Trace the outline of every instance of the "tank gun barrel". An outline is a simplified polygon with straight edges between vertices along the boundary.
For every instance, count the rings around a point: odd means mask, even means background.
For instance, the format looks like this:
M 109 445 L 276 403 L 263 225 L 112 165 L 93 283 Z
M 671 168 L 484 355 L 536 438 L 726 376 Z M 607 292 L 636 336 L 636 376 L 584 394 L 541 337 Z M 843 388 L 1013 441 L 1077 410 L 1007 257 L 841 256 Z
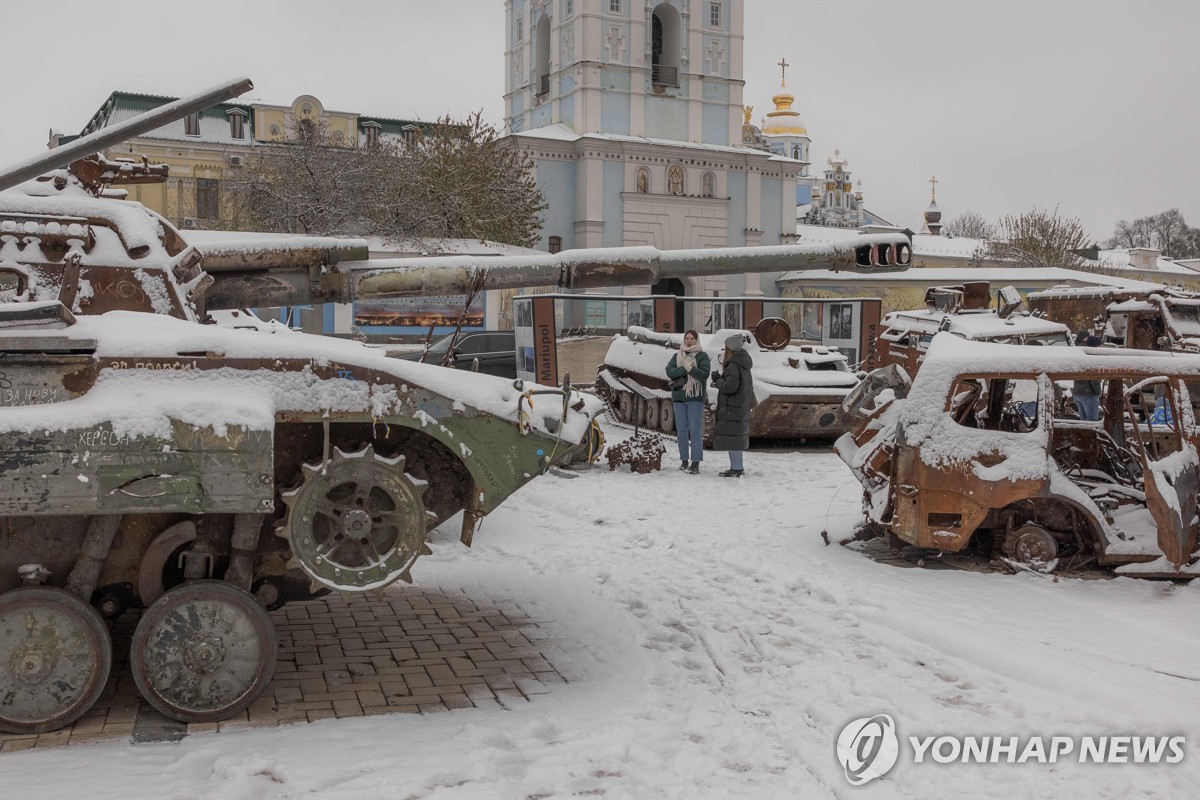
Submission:
M 9 189 L 53 169 L 62 168 L 74 161 L 202 110 L 237 96 L 254 87 L 250 78 L 239 78 L 194 95 L 177 100 L 125 121 L 87 135 L 35 157 L 16 163 L 0 171 L 0 191 Z
M 248 262 L 205 266 L 216 282 L 205 297 L 207 309 L 234 308 L 254 303 L 257 298 L 270 297 L 272 306 L 465 293 L 478 289 L 507 289 L 549 286 L 572 289 L 652 284 L 662 279 L 752 273 L 824 270 L 878 273 L 906 270 L 911 262 L 911 245 L 903 234 L 872 234 L 828 244 L 726 248 L 662 251 L 652 247 L 629 247 L 575 250 L 554 254 L 523 256 L 448 256 L 342 261 L 319 276 L 303 269 L 264 263 L 260 269 Z

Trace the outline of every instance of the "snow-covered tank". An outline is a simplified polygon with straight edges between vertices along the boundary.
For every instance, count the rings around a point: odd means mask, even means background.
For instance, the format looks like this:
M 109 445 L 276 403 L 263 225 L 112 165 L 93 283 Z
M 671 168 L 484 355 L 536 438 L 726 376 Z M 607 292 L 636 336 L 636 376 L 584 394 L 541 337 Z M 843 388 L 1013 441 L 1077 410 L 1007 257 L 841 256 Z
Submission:
M 202 254 L 165 220 L 137 203 L 112 198 L 108 185 L 166 179 L 162 165 L 107 160 L 94 152 L 237 95 L 252 85 L 246 79 L 176 102 L 0 172 L 0 499 L 0 731 L 41 732 L 68 724 L 88 710 L 103 691 L 114 655 L 106 619 L 142 607 L 129 658 L 142 697 L 164 714 L 185 721 L 219 721 L 247 707 L 269 683 L 277 641 L 266 609 L 328 591 L 367 591 L 407 578 L 431 528 L 462 513 L 462 541 L 469 545 L 478 520 L 554 464 L 599 453 L 598 399 L 569 389 L 529 384 L 390 358 L 383 349 L 296 332 L 230 314 L 214 325 L 207 311 L 526 286 L 591 286 L 649 282 L 674 275 L 801 269 L 809 264 L 875 271 L 903 269 L 909 256 L 904 237 L 870 237 L 841 248 L 753 248 L 670 253 L 642 247 L 525 258 L 367 261 L 365 242 L 350 240 L 275 240 Z
M 819 345 L 790 343 L 790 330 L 783 319 L 767 318 L 752 331 L 721 330 L 711 334 L 700 334 L 700 343 L 717 370 L 727 337 L 740 332 L 746 337 L 745 347 L 753 361 L 754 392 L 757 403 L 751 413 L 750 432 L 751 438 L 834 438 L 845 432 L 850 420 L 841 407 L 846 395 L 858 384 L 859 376 L 850 370 L 846 356 L 835 348 Z M 623 335 L 614 336 L 597 376 L 597 392 L 607 400 L 621 421 L 670 434 L 675 433 L 674 412 L 665 367 L 681 345 L 683 334 L 665 334 L 634 326 Z M 717 392 L 709 386 L 704 427 L 705 444 L 711 443 Z

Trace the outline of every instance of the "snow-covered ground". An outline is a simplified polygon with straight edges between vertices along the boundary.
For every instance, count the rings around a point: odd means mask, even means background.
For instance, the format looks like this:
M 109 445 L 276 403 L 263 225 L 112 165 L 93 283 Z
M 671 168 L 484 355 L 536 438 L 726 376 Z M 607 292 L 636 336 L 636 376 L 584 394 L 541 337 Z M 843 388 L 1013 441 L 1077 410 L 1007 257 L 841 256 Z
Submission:
M 458 545 L 456 520 L 437 532 L 434 555 L 417 563 L 418 581 L 510 598 L 555 635 L 563 653 L 555 661 L 571 682 L 510 710 L 459 710 L 424 716 L 402 714 L 189 737 L 178 743 L 143 745 L 110 744 L 12 753 L 0 757 L 1 797 L 239 798 L 709 798 L 1200 797 L 1200 755 L 1189 752 L 1181 764 L 1012 764 L 914 764 L 905 737 L 944 734 L 986 736 L 1185 735 L 1188 750 L 1200 745 L 1200 588 L 1123 579 L 1087 580 L 898 568 L 836 544 L 859 516 L 858 484 L 832 453 L 751 453 L 741 481 L 716 477 L 726 458 L 710 452 L 699 477 L 669 471 L 643 476 L 597 469 L 569 479 L 550 475 L 534 481 L 486 519 L 470 552 Z M 899 762 L 887 776 L 861 787 L 849 785 L 835 754 L 835 737 L 849 721 L 879 713 L 894 716 L 902 742 Z M 831 547 L 821 541 L 828 513 Z

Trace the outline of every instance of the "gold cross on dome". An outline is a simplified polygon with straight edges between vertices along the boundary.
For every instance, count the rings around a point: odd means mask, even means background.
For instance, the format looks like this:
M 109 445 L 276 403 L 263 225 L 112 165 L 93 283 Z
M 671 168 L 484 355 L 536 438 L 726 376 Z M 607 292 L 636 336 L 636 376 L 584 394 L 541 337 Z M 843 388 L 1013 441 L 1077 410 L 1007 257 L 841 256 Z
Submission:
M 936 184 L 938 183 L 938 179 L 934 176 L 930 179 L 931 187 L 931 200 L 936 200 Z
M 786 86 L 786 68 L 791 65 L 787 63 L 785 57 L 779 62 L 777 62 L 780 67 L 781 65 L 781 86 Z

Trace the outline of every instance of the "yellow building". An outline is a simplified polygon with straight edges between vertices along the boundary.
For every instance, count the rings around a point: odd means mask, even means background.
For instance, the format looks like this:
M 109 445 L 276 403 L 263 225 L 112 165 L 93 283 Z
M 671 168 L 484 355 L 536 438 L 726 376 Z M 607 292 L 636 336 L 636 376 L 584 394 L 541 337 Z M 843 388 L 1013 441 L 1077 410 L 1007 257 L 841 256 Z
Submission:
M 424 123 L 327 110 L 317 97 L 301 94 L 289 106 L 234 102 L 219 104 L 106 150 L 103 154 L 110 158 L 143 157 L 169 165 L 169 180 L 165 183 L 127 186 L 130 199 L 137 200 L 184 229 L 229 227 L 228 192 L 222 189 L 260 148 L 281 146 L 306 120 L 323 127 L 333 142 L 354 146 L 409 138 L 424 127 Z M 170 97 L 113 91 L 78 136 L 89 134 L 178 99 Z M 51 148 L 79 137 L 52 135 Z

